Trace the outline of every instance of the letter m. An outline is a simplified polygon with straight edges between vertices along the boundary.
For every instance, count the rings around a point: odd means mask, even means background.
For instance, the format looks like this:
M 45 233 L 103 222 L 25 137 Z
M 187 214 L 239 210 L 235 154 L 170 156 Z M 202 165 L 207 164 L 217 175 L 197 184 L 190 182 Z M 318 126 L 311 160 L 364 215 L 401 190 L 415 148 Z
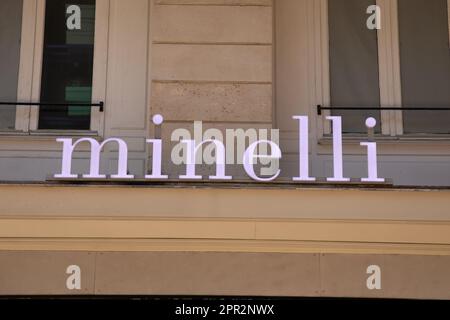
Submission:
M 74 144 L 72 139 L 68 138 L 69 139 L 58 139 L 55 141 L 63 143 L 62 169 L 62 173 L 54 176 L 55 178 L 64 179 L 76 178 L 79 176 L 72 173 L 72 163 L 74 150 L 81 142 L 87 142 L 91 145 L 90 164 L 90 173 L 87 175 L 83 175 L 83 178 L 106 178 L 106 175 L 100 175 L 100 160 L 101 152 L 105 145 L 111 142 L 115 142 L 119 145 L 118 156 L 118 175 L 112 175 L 111 178 L 116 179 L 131 179 L 135 176 L 127 174 L 128 152 L 127 144 L 122 139 L 114 138 L 107 139 L 100 144 L 98 141 L 92 138 L 84 138 L 77 140 Z

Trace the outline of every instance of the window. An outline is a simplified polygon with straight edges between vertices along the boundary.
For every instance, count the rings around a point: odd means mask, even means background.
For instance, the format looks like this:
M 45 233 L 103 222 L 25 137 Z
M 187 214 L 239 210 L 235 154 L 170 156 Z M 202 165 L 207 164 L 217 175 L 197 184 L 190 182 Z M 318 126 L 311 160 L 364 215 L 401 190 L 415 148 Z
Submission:
M 288 128 L 281 132 L 283 141 L 288 145 L 295 136 L 295 127 L 289 124 L 291 114 L 317 114 L 316 105 L 325 106 L 316 123 L 318 138 L 326 140 L 331 133 L 330 121 L 325 118 L 330 115 L 343 116 L 343 131 L 350 135 L 366 135 L 365 118 L 371 116 L 377 119 L 376 133 L 387 137 L 401 137 L 404 141 L 433 139 L 435 134 L 450 134 L 450 111 L 431 111 L 405 110 L 411 108 L 450 108 L 450 102 L 450 0 L 318 0 L 312 1 L 280 0 L 276 2 L 276 118 L 278 127 Z M 375 12 L 381 13 L 381 30 L 371 30 L 368 26 Z M 374 110 L 328 110 L 328 107 L 369 107 Z M 378 6 L 376 11 L 370 6 Z
M 380 107 L 380 95 L 378 61 L 378 53 L 377 34 L 376 30 L 369 30 L 366 25 L 366 11 L 368 7 L 375 4 L 375 0 L 329 0 L 328 5 L 329 37 L 330 79 L 330 99 L 332 107 Z M 343 116 L 343 130 L 347 133 L 356 133 L 365 132 L 365 119 L 370 116 L 380 120 L 380 112 L 375 110 L 361 111 L 340 111 L 332 111 L 332 115 Z M 377 132 L 381 130 L 380 121 L 379 120 Z
M 400 57 L 402 98 L 404 107 L 420 108 L 435 107 L 450 107 L 450 59 L 449 26 L 447 0 L 399 0 Z M 410 111 L 404 110 L 403 115 L 404 133 L 450 133 L 450 111 Z
M 343 116 L 345 133 L 361 133 L 366 131 L 364 127 L 364 117 L 371 116 L 379 118 L 377 132 L 387 135 L 420 134 L 450 134 L 450 111 L 430 111 L 406 110 L 406 108 L 450 108 L 450 35 L 449 0 L 325 0 L 327 4 L 327 20 L 328 34 L 323 34 L 329 41 L 329 104 L 333 107 L 391 107 L 400 111 L 351 111 L 333 110 L 331 114 Z M 381 29 L 377 31 L 366 28 L 368 6 L 377 4 L 381 9 Z M 329 129 L 324 125 L 324 133 L 330 133 Z
M 20 42 L 21 32 L 22 10 L 22 0 L 0 0 L 0 68 L 1 72 L 0 77 L 0 101 L 5 102 L 13 102 L 17 100 L 17 91 L 20 55 Z M 15 130 L 16 108 L 13 106 L 0 106 L 0 130 Z
M 90 103 L 92 98 L 93 61 L 94 57 L 95 8 L 95 0 L 47 0 L 45 14 L 45 28 L 41 87 L 41 101 L 51 103 Z M 57 106 L 42 106 L 39 111 L 39 129 L 66 129 L 89 130 L 91 126 L 91 107 Z M 74 23 L 70 28 L 67 24 L 71 14 L 77 14 L 78 8 L 81 22 L 78 26 Z

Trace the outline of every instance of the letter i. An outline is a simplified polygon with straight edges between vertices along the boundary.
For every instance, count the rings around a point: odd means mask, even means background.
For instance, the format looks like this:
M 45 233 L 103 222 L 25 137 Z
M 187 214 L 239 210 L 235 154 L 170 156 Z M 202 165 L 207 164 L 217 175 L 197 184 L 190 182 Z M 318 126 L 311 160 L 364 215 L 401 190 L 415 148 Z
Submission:
M 152 152 L 152 174 L 144 177 L 147 179 L 168 179 L 168 175 L 162 175 L 161 171 L 162 161 L 162 143 L 161 139 L 147 139 L 146 142 L 148 143 L 152 143 L 153 147 Z M 159 114 L 154 116 L 152 120 L 154 125 L 159 126 L 163 124 L 164 118 Z
M 377 151 L 377 142 L 361 142 L 360 145 L 367 147 L 368 165 L 368 178 L 364 178 L 360 181 L 365 182 L 385 182 L 386 179 L 378 178 L 378 174 Z M 377 121 L 371 117 L 366 120 L 366 125 L 368 129 L 372 129 L 376 127 Z

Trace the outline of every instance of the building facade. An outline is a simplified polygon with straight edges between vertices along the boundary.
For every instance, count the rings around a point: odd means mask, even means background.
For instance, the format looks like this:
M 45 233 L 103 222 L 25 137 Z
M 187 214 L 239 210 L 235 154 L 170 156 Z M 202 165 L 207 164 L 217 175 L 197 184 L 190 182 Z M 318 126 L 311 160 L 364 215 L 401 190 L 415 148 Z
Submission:
M 450 299 L 450 0 L 1 0 L 0 7 L 0 295 L 64 294 L 205 295 Z M 205 141 L 222 140 L 227 150 L 226 172 L 233 180 L 209 179 L 217 169 L 216 163 L 196 165 L 196 171 L 203 179 L 182 179 L 188 165 L 176 160 L 187 152 L 181 140 Z M 252 177 L 241 161 L 244 151 L 256 140 L 270 141 L 280 147 L 281 157 L 267 157 L 255 170 L 259 180 Z M 127 145 L 127 179 L 113 178 L 120 169 L 120 156 L 116 142 L 102 144 L 99 169 L 105 177 L 86 177 L 92 167 L 93 141 L 100 143 L 115 137 Z M 73 155 L 72 173 L 80 176 L 61 178 L 63 145 L 58 139 L 90 139 L 91 143 L 80 143 Z M 146 140 L 161 139 L 161 171 L 168 179 L 145 179 L 155 168 L 155 143 Z M 369 144 L 376 147 L 375 167 L 370 161 Z M 205 150 L 218 159 L 218 150 L 205 145 Z M 378 170 L 373 179 L 364 180 L 374 167 Z

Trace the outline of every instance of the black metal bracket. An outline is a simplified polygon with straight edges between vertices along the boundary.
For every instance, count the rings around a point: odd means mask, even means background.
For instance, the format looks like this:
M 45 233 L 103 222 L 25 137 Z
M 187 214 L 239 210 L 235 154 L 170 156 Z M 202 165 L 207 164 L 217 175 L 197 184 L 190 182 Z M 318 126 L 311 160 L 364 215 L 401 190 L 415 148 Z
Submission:
M 41 102 L 37 103 L 31 102 L 0 102 L 0 106 L 13 106 L 11 107 L 20 106 L 46 106 L 65 107 L 63 106 L 72 107 L 99 107 L 99 112 L 104 112 L 104 103 L 105 102 L 101 101 L 98 103 L 49 103 Z
M 320 105 L 317 105 L 317 114 L 321 117 L 323 109 L 324 110 L 355 110 L 353 111 L 361 110 L 382 111 L 386 110 L 393 111 L 445 111 L 450 111 L 450 107 L 432 107 L 428 108 L 420 107 L 414 108 L 416 107 L 324 107 Z

